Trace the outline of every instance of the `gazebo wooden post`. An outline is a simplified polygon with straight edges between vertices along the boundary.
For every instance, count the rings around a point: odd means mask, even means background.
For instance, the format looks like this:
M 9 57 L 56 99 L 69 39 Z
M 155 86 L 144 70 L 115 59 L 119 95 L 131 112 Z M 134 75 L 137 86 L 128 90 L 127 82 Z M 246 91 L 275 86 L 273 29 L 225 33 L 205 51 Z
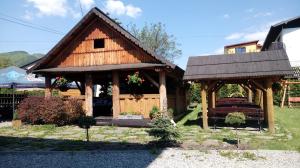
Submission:
M 203 125 L 203 129 L 206 130 L 208 129 L 208 123 L 207 108 L 207 97 L 206 99 L 207 93 L 207 84 L 204 82 L 202 82 L 201 85 L 201 95 L 202 105 L 201 103 L 202 107 L 202 115 Z
M 217 107 L 216 106 L 216 95 L 214 91 L 212 91 L 211 94 L 212 109 L 213 108 Z
M 52 96 L 51 90 L 52 92 L 51 83 L 51 77 L 47 76 L 45 78 L 45 98 L 48 98 Z
M 113 81 L 112 85 L 113 85 L 112 91 L 112 95 L 113 99 L 112 98 L 113 104 L 113 118 L 117 118 L 119 116 L 120 112 L 120 97 L 119 80 L 119 72 L 117 71 L 113 71 L 112 74 L 112 83 Z
M 89 116 L 93 116 L 93 82 L 92 75 L 90 74 L 86 74 L 85 77 L 85 105 L 86 115 Z
M 267 114 L 268 128 L 270 133 L 275 133 L 275 129 L 274 114 L 273 100 L 273 96 L 272 85 L 273 83 L 271 79 L 267 79 L 265 83 L 266 91 L 265 95 L 266 99 L 263 99 L 267 101 L 265 103 L 264 101 L 265 110 Z
M 247 88 L 247 93 L 248 101 L 252 103 L 253 102 L 252 97 L 253 93 L 252 95 L 252 92 L 250 88 Z
M 160 110 L 162 111 L 166 111 L 167 109 L 167 97 L 166 82 L 166 72 L 164 70 L 160 70 L 159 73 L 159 86 L 160 102 Z
M 286 82 L 283 83 L 284 87 L 283 94 L 280 107 L 283 108 L 284 106 L 285 101 L 286 97 L 287 86 Z

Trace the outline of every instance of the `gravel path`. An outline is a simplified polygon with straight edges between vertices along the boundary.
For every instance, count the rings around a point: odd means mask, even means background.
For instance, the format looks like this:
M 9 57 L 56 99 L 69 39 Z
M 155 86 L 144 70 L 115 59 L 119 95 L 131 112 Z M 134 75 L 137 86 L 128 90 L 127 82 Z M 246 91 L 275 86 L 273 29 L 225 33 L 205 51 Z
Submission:
M 235 158 L 231 159 L 221 156 L 218 151 L 203 151 L 191 150 L 171 149 L 167 149 L 154 154 L 147 150 L 135 150 L 113 151 L 100 151 L 78 152 L 0 152 L 0 167 L 6 168 L 15 167 L 28 167 L 32 168 L 39 167 L 47 168 L 53 167 L 57 168 L 64 167 L 112 167 L 131 167 L 142 168 L 146 167 L 155 168 L 167 167 L 171 168 L 198 167 L 226 167 L 230 168 L 239 167 L 254 167 L 273 168 L 277 167 L 284 168 L 300 168 L 300 153 L 287 151 L 248 151 L 251 153 L 255 153 L 258 157 L 254 160 L 243 158 Z M 237 151 L 229 151 L 233 153 Z

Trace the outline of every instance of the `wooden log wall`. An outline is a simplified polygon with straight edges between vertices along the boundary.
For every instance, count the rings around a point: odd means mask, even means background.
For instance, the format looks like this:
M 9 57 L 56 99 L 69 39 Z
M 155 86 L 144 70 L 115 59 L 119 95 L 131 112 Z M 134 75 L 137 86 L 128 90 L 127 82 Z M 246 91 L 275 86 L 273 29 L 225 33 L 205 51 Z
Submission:
M 60 53 L 58 53 L 56 59 L 51 60 L 48 66 L 51 67 L 62 67 L 85 66 L 89 66 L 109 64 L 123 64 L 142 63 L 140 62 L 149 63 L 157 63 L 157 60 L 140 49 L 113 29 L 110 28 L 99 20 L 96 20 L 87 25 L 84 31 L 75 37 L 69 45 L 64 47 Z M 104 39 L 105 47 L 94 49 L 94 39 Z

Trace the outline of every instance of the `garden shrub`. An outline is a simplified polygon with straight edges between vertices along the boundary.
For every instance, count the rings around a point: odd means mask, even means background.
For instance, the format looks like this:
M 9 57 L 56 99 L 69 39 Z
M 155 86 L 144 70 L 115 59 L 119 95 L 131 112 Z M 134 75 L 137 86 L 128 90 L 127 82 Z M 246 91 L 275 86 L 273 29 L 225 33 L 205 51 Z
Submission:
M 78 119 L 86 114 L 85 113 L 85 112 L 82 106 L 83 101 L 78 99 L 72 98 L 74 99 L 70 99 L 67 101 L 65 101 L 65 109 L 67 114 L 67 118 L 68 124 L 77 123 Z
M 42 116 L 41 112 L 43 111 L 43 107 L 42 106 L 44 101 L 44 97 L 28 97 L 21 101 L 21 102 L 18 107 L 18 114 L 20 119 L 25 122 L 33 124 L 42 124 L 43 122 Z
M 47 124 L 54 124 L 60 126 L 67 124 L 67 116 L 66 109 L 64 105 L 64 101 L 60 98 L 51 97 L 51 98 L 44 99 L 44 101 L 40 104 L 42 104 L 42 108 L 43 112 L 41 112 L 41 115 L 44 123 Z
M 22 121 L 32 124 L 54 124 L 60 126 L 68 124 L 75 124 L 78 120 L 79 117 L 84 116 L 84 111 L 82 107 L 82 104 L 80 100 L 72 99 L 65 101 L 58 97 L 53 97 L 45 99 L 44 97 L 28 97 L 22 101 L 18 107 L 18 111 L 19 117 Z
M 153 106 L 149 114 L 150 119 L 154 119 L 155 118 L 159 115 L 160 111 L 158 107 L 157 106 Z
M 81 129 L 82 128 L 86 129 L 86 139 L 89 143 L 89 133 L 88 131 L 90 127 L 96 124 L 96 121 L 93 117 L 89 116 L 81 116 L 78 121 L 78 125 Z
M 150 136 L 155 136 L 153 137 L 159 138 L 159 141 L 164 142 L 176 142 L 177 140 L 180 136 L 179 132 L 176 126 L 174 126 L 170 119 L 170 118 L 163 116 L 165 117 L 161 117 L 155 118 L 155 119 L 152 123 L 152 127 L 148 132 Z
M 241 124 L 245 124 L 246 122 L 246 118 L 244 114 L 245 113 L 239 112 L 232 112 L 234 113 L 230 113 L 226 116 L 225 121 L 226 124 L 229 124 L 234 126 L 236 131 L 237 142 L 237 146 L 239 149 L 239 140 L 240 142 L 237 130 L 237 127 L 241 125 Z

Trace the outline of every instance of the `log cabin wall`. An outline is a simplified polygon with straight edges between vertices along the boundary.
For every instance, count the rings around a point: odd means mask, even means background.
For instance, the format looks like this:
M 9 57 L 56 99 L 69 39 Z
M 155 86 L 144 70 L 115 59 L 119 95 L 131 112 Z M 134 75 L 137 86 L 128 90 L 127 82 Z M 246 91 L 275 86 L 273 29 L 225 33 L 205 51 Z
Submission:
M 131 42 L 123 37 L 120 33 L 108 27 L 102 20 L 98 19 L 94 19 L 90 24 L 85 27 L 83 31 L 74 38 L 61 52 L 57 54 L 56 58 L 51 60 L 47 67 L 76 67 L 101 65 L 110 64 L 123 64 L 146 63 L 159 63 L 156 59 L 149 55 L 141 49 L 136 46 Z M 94 48 L 94 39 L 104 39 L 104 48 Z

